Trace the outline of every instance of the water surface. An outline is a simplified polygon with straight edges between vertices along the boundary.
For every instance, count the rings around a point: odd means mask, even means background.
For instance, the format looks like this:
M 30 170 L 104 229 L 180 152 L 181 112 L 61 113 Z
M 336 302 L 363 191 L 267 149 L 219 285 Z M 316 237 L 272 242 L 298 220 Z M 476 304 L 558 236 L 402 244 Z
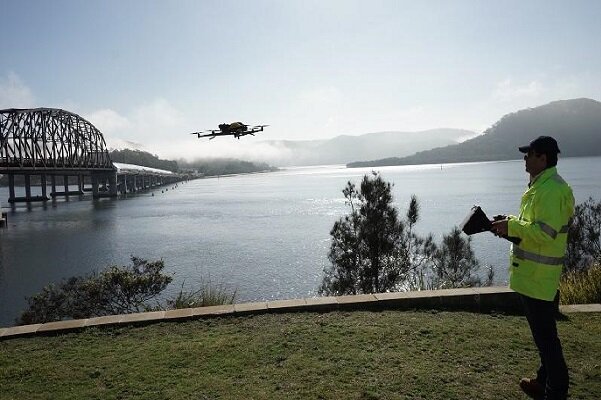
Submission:
M 8 189 L 0 187 L 0 198 L 5 211 L 9 211 L 9 227 L 0 231 L 0 326 L 10 325 L 26 304 L 25 297 L 37 292 L 45 285 L 73 275 L 81 275 L 112 265 L 126 265 L 131 255 L 151 259 L 162 258 L 174 280 L 165 295 L 175 293 L 183 282 L 188 286 L 198 285 L 205 278 L 237 290 L 238 301 L 266 300 L 313 296 L 322 279 L 323 269 L 328 263 L 329 232 L 334 222 L 348 211 L 342 192 L 347 181 L 357 182 L 372 169 L 347 169 L 341 166 L 320 167 L 292 168 L 272 173 L 194 180 L 167 191 L 159 189 L 121 199 L 81 200 L 77 198 L 27 206 L 21 203 L 15 210 L 7 207 Z M 479 204 L 489 215 L 517 213 L 520 197 L 528 180 L 522 161 L 387 167 L 378 168 L 384 178 L 394 183 L 394 197 L 400 211 L 405 213 L 411 194 L 417 195 L 421 208 L 421 217 L 416 227 L 420 233 L 432 232 L 439 238 L 461 222 L 472 205 Z M 601 157 L 589 158 L 569 158 L 560 160 L 559 173 L 572 185 L 578 203 L 590 196 L 601 200 L 601 189 L 598 173 L 601 169 Z M 508 243 L 486 233 L 473 236 L 473 245 L 480 262 L 494 266 L 497 283 L 502 284 L 507 280 Z

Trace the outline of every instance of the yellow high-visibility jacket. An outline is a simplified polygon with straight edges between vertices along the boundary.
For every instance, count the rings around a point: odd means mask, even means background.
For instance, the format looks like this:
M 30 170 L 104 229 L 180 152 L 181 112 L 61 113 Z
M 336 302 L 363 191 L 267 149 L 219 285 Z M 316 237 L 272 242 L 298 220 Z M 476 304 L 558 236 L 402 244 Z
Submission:
M 510 256 L 510 288 L 523 295 L 541 300 L 552 301 L 556 294 L 564 261 L 567 244 L 568 224 L 574 212 L 574 198 L 570 186 L 559 176 L 555 167 L 551 167 L 540 173 L 533 181 L 522 197 L 519 216 L 508 216 L 508 236 L 522 238 L 520 245 L 512 244 Z

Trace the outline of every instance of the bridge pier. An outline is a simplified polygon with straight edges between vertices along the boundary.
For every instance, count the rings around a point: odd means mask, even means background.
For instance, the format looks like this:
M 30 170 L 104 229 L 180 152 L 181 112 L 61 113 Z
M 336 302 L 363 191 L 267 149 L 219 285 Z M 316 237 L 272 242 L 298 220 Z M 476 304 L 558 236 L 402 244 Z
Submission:
M 82 175 L 82 192 L 92 192 L 91 182 L 91 178 L 89 181 L 90 181 L 90 186 L 88 187 L 86 187 L 86 180 L 84 175 Z
M 163 176 L 150 173 L 141 172 L 132 174 L 124 173 L 117 173 L 115 178 L 112 174 L 96 174 L 93 179 L 93 185 L 96 185 L 98 193 L 94 198 L 103 197 L 113 197 L 116 195 L 123 195 L 148 190 L 178 181 L 178 179 L 172 179 Z
M 12 199 L 13 201 L 15 197 L 15 189 L 14 176 L 13 174 L 9 174 L 8 176 L 9 182 L 9 202 L 10 204 Z
M 8 223 L 8 217 L 6 212 L 2 212 L 1 209 L 2 209 L 1 200 L 0 201 L 0 228 L 6 227 Z
M 91 174 L 92 186 L 93 199 L 109 197 L 117 197 L 118 195 L 117 175 L 116 172 L 111 173 Z M 101 192 L 100 185 L 102 185 L 103 189 Z M 107 186 L 107 180 L 108 182 L 108 189 Z
M 99 198 L 99 180 L 97 176 L 96 175 L 92 175 L 91 179 L 92 183 L 92 191 L 93 197 L 94 199 Z
M 25 180 L 25 194 L 26 199 L 32 198 L 31 197 L 31 181 L 29 173 L 24 176 Z
M 31 196 L 31 174 L 27 173 L 23 174 L 24 178 L 25 188 L 25 196 L 21 197 L 17 197 L 15 193 L 15 181 L 14 174 L 8 174 L 9 184 L 9 196 L 8 203 L 13 204 L 19 202 L 47 201 L 49 199 L 46 196 L 45 190 L 43 185 L 45 183 L 42 179 L 42 196 Z M 45 177 L 42 173 L 41 177 Z
M 116 172 L 112 174 L 111 173 L 108 177 L 109 189 L 109 196 L 112 197 L 117 197 L 118 195 L 117 180 L 117 176 Z
M 52 188 L 51 197 L 55 198 L 58 196 L 64 196 L 68 198 L 71 195 L 82 195 L 83 191 L 79 185 L 77 190 L 73 191 L 69 190 L 69 175 L 63 175 L 63 181 L 64 191 L 60 192 L 56 191 L 56 176 L 52 175 L 51 178 Z
M 127 179 L 126 175 L 122 175 L 120 180 L 118 176 L 118 183 L 119 191 L 121 195 L 124 195 L 128 193 L 127 188 Z
M 41 180 L 42 197 L 47 200 L 48 200 L 47 193 L 47 183 L 46 174 L 41 174 L 40 178 Z

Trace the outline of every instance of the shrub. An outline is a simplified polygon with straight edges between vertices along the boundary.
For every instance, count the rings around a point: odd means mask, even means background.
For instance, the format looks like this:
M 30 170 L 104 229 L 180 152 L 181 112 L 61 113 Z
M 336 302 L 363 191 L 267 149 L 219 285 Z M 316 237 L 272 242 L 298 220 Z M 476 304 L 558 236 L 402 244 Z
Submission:
M 562 304 L 580 304 L 601 303 L 601 264 L 595 264 L 586 269 L 570 271 L 563 275 L 560 284 L 560 300 Z
M 18 324 L 29 324 L 63 320 L 84 318 L 144 311 L 150 308 L 148 302 L 159 294 L 172 281 L 172 277 L 163 274 L 164 262 L 160 260 L 151 262 L 137 257 L 131 257 L 132 266 L 113 266 L 104 271 L 84 277 L 71 277 L 57 285 L 51 284 L 43 288 L 41 292 L 28 298 L 28 309 L 24 311 L 17 321 Z
M 576 206 L 569 230 L 568 235 L 568 242 L 566 256 L 566 268 L 564 271 L 566 274 L 573 271 L 583 270 L 587 268 L 592 264 L 601 264 L 601 201 L 596 203 L 591 197 L 583 203 Z
M 447 234 L 443 235 L 442 241 L 439 246 L 434 246 L 427 272 L 419 271 L 417 275 L 419 278 L 413 286 L 417 289 L 442 289 L 468 287 L 485 285 L 490 286 L 494 278 L 494 273 L 492 267 L 489 267 L 486 281 L 483 283 L 481 278 L 476 274 L 480 268 L 480 264 L 471 247 L 471 237 L 465 238 L 459 228 L 455 227 Z
M 151 262 L 132 256 L 132 266 L 113 266 L 102 272 L 83 277 L 72 277 L 58 284 L 51 284 L 43 288 L 41 292 L 28 299 L 28 309 L 16 320 L 17 324 L 25 324 L 42 323 L 67 319 L 76 319 L 136 312 L 230 304 L 234 302 L 236 294 L 220 284 L 216 285 L 209 281 L 203 282 L 198 290 L 184 290 L 183 285 L 176 297 L 165 300 L 163 304 L 156 302 L 155 307 L 149 304 L 166 288 L 173 278 L 162 273 L 165 263 L 161 260 Z

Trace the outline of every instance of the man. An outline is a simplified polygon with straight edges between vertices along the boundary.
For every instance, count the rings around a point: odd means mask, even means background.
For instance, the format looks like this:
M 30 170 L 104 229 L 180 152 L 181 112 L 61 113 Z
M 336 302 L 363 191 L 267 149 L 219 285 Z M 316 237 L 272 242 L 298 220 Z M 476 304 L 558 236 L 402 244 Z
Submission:
M 493 232 L 499 236 L 519 237 L 521 241 L 517 244 L 513 244 L 510 255 L 510 287 L 520 295 L 533 338 L 539 352 L 541 363 L 535 379 L 522 378 L 520 388 L 532 398 L 549 400 L 566 399 L 569 385 L 568 373 L 557 331 L 555 317 L 556 306 L 555 302 L 567 244 L 568 223 L 574 212 L 574 200 L 571 188 L 558 174 L 556 168 L 559 149 L 556 141 L 552 137 L 542 136 L 531 141 L 529 145 L 519 147 L 519 152 L 526 153 L 524 157 L 526 169 L 530 176 L 528 188 L 522 196 L 519 216 L 509 216 L 493 222 Z

